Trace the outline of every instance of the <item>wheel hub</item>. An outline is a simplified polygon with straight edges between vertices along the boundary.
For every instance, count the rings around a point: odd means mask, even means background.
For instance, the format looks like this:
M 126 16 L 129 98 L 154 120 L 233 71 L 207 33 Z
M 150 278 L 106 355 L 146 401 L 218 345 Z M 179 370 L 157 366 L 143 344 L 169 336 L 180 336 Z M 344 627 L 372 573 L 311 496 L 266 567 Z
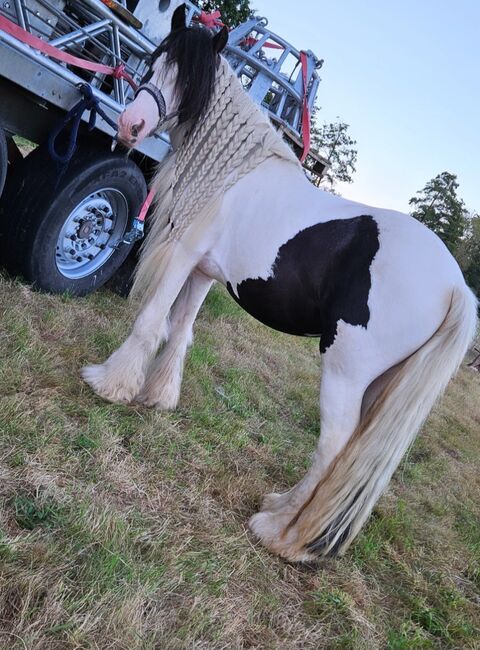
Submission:
M 88 238 L 94 231 L 95 226 L 94 225 L 93 220 L 87 219 L 89 220 L 83 220 L 79 222 L 78 237 L 84 239 Z
M 76 206 L 68 216 L 61 230 L 57 241 L 56 252 L 56 263 L 59 270 L 64 276 L 70 279 L 78 279 L 86 276 L 100 268 L 113 253 L 113 244 L 124 235 L 128 222 L 128 204 L 123 194 L 118 189 L 106 188 L 89 196 Z

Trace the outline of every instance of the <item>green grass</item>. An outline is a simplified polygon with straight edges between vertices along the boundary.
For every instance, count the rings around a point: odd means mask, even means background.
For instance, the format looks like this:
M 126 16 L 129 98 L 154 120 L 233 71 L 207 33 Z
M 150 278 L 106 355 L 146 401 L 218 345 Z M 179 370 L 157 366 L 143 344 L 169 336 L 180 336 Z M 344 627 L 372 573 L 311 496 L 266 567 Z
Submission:
M 25 156 L 29 153 L 36 148 L 36 144 L 20 136 L 14 136 L 14 140 L 16 144 L 23 156 Z
M 263 493 L 287 489 L 303 476 L 319 435 L 318 392 L 319 363 L 317 342 L 271 332 L 242 312 L 226 292 L 216 287 L 209 295 L 196 325 L 196 338 L 187 361 L 182 396 L 178 411 L 170 413 L 104 403 L 80 381 L 78 370 L 87 361 L 101 361 L 124 339 L 133 315 L 127 302 L 104 290 L 84 300 L 36 294 L 17 283 L 0 278 L 0 535 L 0 648 L 43 650 L 103 649 L 140 650 L 197 648 L 350 650 L 471 649 L 480 648 L 480 446 L 480 377 L 464 368 L 432 414 L 361 534 L 343 559 L 303 567 L 288 564 L 268 554 L 248 533 L 245 522 L 258 508 Z

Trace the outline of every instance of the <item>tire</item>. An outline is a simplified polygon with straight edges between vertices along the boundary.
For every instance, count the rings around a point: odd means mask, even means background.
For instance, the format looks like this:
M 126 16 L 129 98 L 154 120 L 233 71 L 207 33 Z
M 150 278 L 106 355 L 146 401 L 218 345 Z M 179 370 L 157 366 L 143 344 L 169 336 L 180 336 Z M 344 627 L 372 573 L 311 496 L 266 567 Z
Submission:
M 78 150 L 66 171 L 58 168 L 43 147 L 39 147 L 20 163 L 7 183 L 0 211 L 0 258 L 10 273 L 20 274 L 37 289 L 55 293 L 68 293 L 79 296 L 87 295 L 104 284 L 124 262 L 132 247 L 124 244 L 115 249 L 112 244 L 121 241 L 138 213 L 146 195 L 146 184 L 141 170 L 131 159 L 84 146 Z
M 0 128 L 0 197 L 1 197 L 5 182 L 7 172 L 8 160 L 8 154 L 6 137 L 4 132 L 2 128 Z

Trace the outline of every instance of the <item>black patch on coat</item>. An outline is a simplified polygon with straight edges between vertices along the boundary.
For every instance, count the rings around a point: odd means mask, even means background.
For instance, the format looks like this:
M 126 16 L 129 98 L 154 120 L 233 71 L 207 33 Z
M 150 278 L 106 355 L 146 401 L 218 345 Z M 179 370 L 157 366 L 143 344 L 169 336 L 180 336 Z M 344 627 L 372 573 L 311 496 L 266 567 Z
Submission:
M 352 325 L 360 325 L 366 328 L 370 317 L 368 298 L 371 285 L 370 267 L 379 247 L 377 222 L 369 214 L 349 219 L 339 219 L 317 224 L 301 231 L 279 249 L 273 268 L 273 276 L 267 279 L 246 279 L 237 286 L 238 298 L 233 291 L 231 284 L 227 282 L 227 289 L 240 306 L 261 322 L 279 331 L 296 335 L 320 336 L 320 350 L 323 354 L 334 341 L 337 331 L 337 324 L 340 319 Z

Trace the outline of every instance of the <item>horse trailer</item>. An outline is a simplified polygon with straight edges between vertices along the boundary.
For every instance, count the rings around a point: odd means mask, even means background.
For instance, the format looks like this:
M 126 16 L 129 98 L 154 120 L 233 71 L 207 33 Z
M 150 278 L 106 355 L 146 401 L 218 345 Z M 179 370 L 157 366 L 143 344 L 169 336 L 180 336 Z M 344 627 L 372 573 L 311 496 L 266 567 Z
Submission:
M 11 273 L 20 275 L 40 290 L 85 296 L 111 278 L 125 261 L 142 232 L 133 226 L 145 199 L 149 178 L 171 149 L 167 133 L 155 133 L 129 154 L 112 148 L 117 119 L 126 104 L 134 98 L 134 90 L 149 69 L 150 56 L 169 31 L 172 13 L 181 2 L 164 0 L 158 3 L 105 0 L 14 0 L 0 3 L 0 264 Z M 317 72 L 322 63 L 312 52 L 302 52 L 268 29 L 267 19 L 255 16 L 230 31 L 226 56 L 248 93 L 268 111 L 272 121 L 301 158 L 307 154 L 305 118 L 312 110 L 320 79 Z M 186 2 L 188 24 L 196 21 L 214 30 L 219 19 L 204 13 L 191 2 Z M 309 150 L 309 172 L 321 176 L 328 163 L 317 152 Z

